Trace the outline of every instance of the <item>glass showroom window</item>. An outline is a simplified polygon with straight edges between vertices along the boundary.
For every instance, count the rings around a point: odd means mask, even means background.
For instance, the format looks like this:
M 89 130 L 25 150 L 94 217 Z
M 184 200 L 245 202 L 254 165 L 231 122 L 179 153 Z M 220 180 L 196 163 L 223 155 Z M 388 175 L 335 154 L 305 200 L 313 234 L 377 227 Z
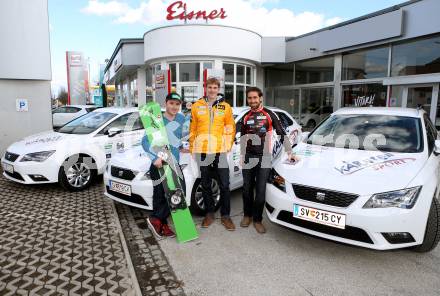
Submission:
M 294 69 L 293 63 L 288 65 L 282 65 L 275 67 L 268 68 L 266 69 L 265 78 L 266 76 L 265 83 L 266 87 L 286 86 L 293 85 L 293 81 Z
M 382 48 L 377 48 L 359 51 L 343 55 L 342 76 L 342 80 L 348 80 L 367 79 L 385 77 L 387 76 L 389 51 L 389 47 L 380 47 Z
M 328 82 L 332 82 L 334 79 L 334 57 L 330 57 L 326 58 L 323 58 L 301 62 L 295 64 L 295 84 L 306 84 Z
M 179 63 L 179 82 L 199 82 L 200 80 L 200 63 L 196 62 L 198 63 Z
M 307 130 L 313 129 L 318 124 L 329 115 L 333 112 L 333 87 L 328 87 L 326 88 L 306 88 L 302 89 L 302 93 L 300 105 L 300 119 L 299 123 Z
M 250 66 L 232 63 L 223 63 L 223 68 L 225 71 L 225 100 L 232 106 L 245 106 L 246 102 L 245 93 L 247 88 L 253 85 L 253 70 Z
M 434 73 L 440 73 L 440 36 L 434 37 L 397 44 L 392 46 L 392 60 L 391 75 L 394 76 L 410 75 Z
M 342 89 L 343 95 L 343 107 L 359 107 L 380 106 L 385 107 L 387 99 L 387 87 L 379 83 L 375 83 L 371 84 L 344 85 L 343 85 Z
M 288 112 L 298 121 L 300 116 L 299 112 L 300 110 L 299 89 L 274 89 L 274 97 L 270 106 L 275 106 Z

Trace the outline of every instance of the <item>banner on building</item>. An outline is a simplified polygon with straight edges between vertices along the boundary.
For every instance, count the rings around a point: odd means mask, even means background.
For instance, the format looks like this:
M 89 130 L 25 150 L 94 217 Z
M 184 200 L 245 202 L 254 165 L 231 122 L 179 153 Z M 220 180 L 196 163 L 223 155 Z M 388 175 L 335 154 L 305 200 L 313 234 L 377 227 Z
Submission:
M 171 92 L 170 75 L 170 70 L 160 70 L 158 71 L 157 71 L 154 77 L 155 97 L 155 101 L 161 105 L 163 108 L 165 105 L 165 100 L 167 95 Z
M 88 101 L 89 94 L 88 67 L 87 63 L 82 52 L 71 51 L 67 51 L 66 54 L 67 78 L 68 92 L 68 104 L 76 104 L 85 105 Z

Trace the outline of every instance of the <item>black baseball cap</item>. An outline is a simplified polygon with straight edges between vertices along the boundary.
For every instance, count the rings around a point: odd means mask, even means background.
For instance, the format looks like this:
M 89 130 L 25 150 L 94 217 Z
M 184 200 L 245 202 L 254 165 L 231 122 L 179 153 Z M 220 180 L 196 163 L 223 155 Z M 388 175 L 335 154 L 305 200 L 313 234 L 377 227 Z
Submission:
M 176 93 L 170 93 L 166 96 L 166 100 L 164 101 L 173 100 L 178 100 L 181 104 L 182 102 L 182 100 L 180 95 Z

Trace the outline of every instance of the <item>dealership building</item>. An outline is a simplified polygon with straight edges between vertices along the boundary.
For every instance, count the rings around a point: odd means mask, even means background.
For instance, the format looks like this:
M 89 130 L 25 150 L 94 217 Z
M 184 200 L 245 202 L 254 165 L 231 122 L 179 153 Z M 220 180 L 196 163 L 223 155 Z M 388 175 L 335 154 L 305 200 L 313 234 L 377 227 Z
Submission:
M 407 2 L 367 15 L 297 37 L 266 37 L 245 29 L 220 25 L 200 24 L 185 24 L 156 28 L 146 32 L 141 39 L 120 39 L 104 71 L 106 84 L 116 84 L 115 106 L 135 106 L 154 99 L 154 74 L 161 70 L 171 70 L 171 85 L 190 103 L 203 95 L 203 69 L 224 69 L 224 91 L 226 99 L 232 106 L 245 106 L 245 89 L 250 86 L 258 86 L 264 90 L 265 104 L 282 108 L 290 112 L 302 125 L 313 127 L 334 110 L 342 107 L 353 106 L 423 107 L 440 128 L 439 92 L 440 72 L 440 0 L 417 0 Z
M 8 145 L 26 136 L 52 128 L 51 97 L 51 61 L 49 37 L 49 29 L 48 6 L 47 0 L 16 0 L 12 1 L 0 1 L 0 123 L 0 156 L 4 152 Z

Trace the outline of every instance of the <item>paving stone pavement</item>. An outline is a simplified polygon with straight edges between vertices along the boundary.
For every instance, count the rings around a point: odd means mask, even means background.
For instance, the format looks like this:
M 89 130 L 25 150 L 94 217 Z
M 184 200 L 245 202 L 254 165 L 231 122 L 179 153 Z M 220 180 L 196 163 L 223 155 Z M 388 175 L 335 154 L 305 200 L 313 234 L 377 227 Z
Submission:
M 177 279 L 172 268 L 169 264 L 167 259 L 153 235 L 148 228 L 146 220 L 149 213 L 145 211 L 124 205 L 119 203 L 115 203 L 119 218 L 132 260 L 139 284 L 143 295 L 158 295 L 162 296 L 177 295 L 184 296 L 183 283 Z M 173 237 L 170 242 L 177 244 Z
M 0 295 L 135 295 L 134 285 L 129 273 L 120 238 L 112 202 L 103 196 L 100 182 L 86 191 L 73 193 L 65 191 L 57 185 L 26 186 L 8 181 L 2 176 L 0 180 Z

